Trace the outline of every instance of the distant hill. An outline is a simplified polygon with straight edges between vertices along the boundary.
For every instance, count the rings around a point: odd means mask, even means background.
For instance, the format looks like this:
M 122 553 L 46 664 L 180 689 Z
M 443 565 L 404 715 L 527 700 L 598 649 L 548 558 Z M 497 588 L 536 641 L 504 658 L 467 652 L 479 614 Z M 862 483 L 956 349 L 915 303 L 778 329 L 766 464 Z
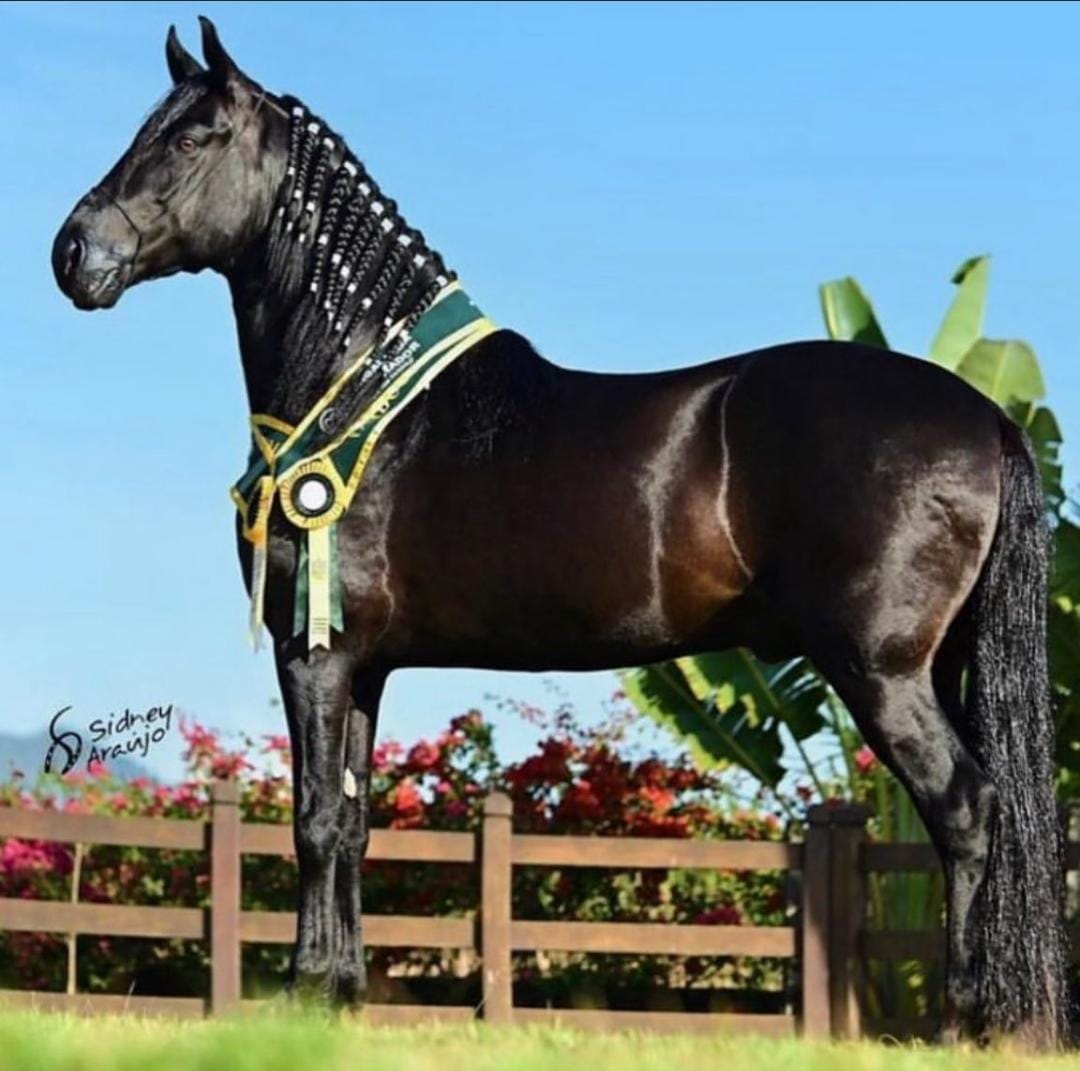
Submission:
M 50 744 L 50 736 L 46 729 L 39 733 L 26 736 L 0 733 L 0 780 L 7 780 L 14 769 L 21 770 L 31 783 L 43 769 L 44 759 Z M 147 777 L 153 776 L 147 767 L 137 760 L 126 757 L 122 757 L 108 763 L 108 769 L 119 778 L 126 781 L 142 776 Z M 86 758 L 84 753 L 78 764 L 78 769 L 85 770 Z

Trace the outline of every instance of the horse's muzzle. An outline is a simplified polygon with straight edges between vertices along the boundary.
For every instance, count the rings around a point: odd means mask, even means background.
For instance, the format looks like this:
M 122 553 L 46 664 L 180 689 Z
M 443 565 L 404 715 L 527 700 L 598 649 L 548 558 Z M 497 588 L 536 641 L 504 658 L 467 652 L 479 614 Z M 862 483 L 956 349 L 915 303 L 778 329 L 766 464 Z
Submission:
M 120 211 L 110 203 L 98 206 L 88 197 L 75 210 L 60 228 L 52 247 L 52 266 L 58 286 L 79 309 L 110 308 L 116 303 L 130 280 L 137 247 L 137 237 Z

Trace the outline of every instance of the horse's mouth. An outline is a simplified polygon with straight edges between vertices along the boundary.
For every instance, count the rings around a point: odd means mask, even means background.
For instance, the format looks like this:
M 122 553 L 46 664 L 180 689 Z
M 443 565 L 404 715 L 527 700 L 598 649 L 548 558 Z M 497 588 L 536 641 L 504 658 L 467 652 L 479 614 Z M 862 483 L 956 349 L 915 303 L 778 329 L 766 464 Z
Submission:
M 108 309 L 115 305 L 125 289 L 130 273 L 129 265 L 116 265 L 79 280 L 77 284 L 69 288 L 69 296 L 77 309 L 84 310 Z

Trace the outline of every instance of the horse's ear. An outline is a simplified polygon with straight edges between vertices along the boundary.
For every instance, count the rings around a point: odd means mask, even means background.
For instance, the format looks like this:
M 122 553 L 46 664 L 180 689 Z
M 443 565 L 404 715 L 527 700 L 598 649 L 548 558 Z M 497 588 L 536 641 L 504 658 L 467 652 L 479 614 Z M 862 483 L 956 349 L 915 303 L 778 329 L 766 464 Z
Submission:
M 178 84 L 202 72 L 204 67 L 181 44 L 174 25 L 170 25 L 166 42 L 166 56 L 168 68 L 174 84 Z
M 199 15 L 202 34 L 202 50 L 212 82 L 221 90 L 234 87 L 243 80 L 239 69 L 222 45 L 213 22 L 209 18 Z

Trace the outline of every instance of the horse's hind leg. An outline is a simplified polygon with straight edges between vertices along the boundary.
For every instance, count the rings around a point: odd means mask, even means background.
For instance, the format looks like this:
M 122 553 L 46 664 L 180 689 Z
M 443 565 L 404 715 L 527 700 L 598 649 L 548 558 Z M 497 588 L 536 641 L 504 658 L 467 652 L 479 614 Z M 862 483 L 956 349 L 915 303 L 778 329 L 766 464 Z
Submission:
M 895 676 L 876 673 L 860 674 L 847 667 L 821 667 L 845 703 L 873 750 L 907 788 L 944 863 L 947 895 L 947 929 L 946 1036 L 953 1037 L 977 1017 L 973 964 L 978 950 L 972 945 L 979 928 L 970 925 L 976 892 L 983 877 L 990 849 L 996 793 L 993 785 L 962 743 L 936 693 L 929 663 L 913 672 Z

